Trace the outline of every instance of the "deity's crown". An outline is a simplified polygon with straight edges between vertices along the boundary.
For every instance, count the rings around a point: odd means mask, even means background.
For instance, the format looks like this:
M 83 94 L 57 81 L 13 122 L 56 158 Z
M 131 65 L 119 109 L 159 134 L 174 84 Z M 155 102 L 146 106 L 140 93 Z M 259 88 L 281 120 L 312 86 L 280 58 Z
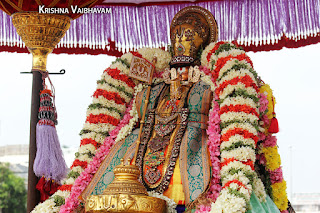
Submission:
M 218 30 L 216 22 L 211 12 L 201 7 L 197 6 L 191 6 L 182 9 L 175 15 L 171 23 L 170 30 L 171 43 L 173 52 L 173 57 L 171 61 L 171 66 L 182 65 L 200 65 L 198 54 L 201 47 L 203 48 L 208 45 L 208 44 L 217 40 Z

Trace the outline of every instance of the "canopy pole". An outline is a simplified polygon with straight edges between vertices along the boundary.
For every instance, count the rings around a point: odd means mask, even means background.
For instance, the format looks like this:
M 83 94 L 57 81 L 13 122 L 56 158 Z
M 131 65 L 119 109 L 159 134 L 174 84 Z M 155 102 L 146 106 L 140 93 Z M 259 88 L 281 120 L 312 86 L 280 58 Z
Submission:
M 30 130 L 29 153 L 28 179 L 27 205 L 27 212 L 30 213 L 34 208 L 40 201 L 40 194 L 36 187 L 38 181 L 38 177 L 34 174 L 33 167 L 34 162 L 36 155 L 37 148 L 36 143 L 36 126 L 38 122 L 38 112 L 40 105 L 40 91 L 43 90 L 42 81 L 42 76 L 40 72 L 36 70 L 32 70 L 33 78 L 32 88 L 31 107 Z
M 36 138 L 36 128 L 38 121 L 38 112 L 40 105 L 40 91 L 44 89 L 42 83 L 42 73 L 47 73 L 47 57 L 65 34 L 70 26 L 71 18 L 65 15 L 53 14 L 41 14 L 37 12 L 20 12 L 12 14 L 12 22 L 25 45 L 32 54 L 32 72 L 33 76 L 32 91 L 31 107 L 30 130 L 29 155 L 28 180 L 27 207 L 27 213 L 31 212 L 40 200 L 40 194 L 36 187 L 39 178 L 35 175 L 33 167 L 37 151 Z

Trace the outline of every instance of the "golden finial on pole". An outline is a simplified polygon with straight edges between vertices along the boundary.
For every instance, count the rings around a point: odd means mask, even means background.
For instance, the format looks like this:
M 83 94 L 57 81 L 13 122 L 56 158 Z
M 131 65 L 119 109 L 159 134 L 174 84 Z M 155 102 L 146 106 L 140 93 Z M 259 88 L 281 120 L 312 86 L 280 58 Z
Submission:
M 46 70 L 47 58 L 48 54 L 52 52 L 54 48 L 60 41 L 70 26 L 71 18 L 65 15 L 51 14 L 41 14 L 37 12 L 20 12 L 12 14 L 12 22 L 21 38 L 24 42 L 30 52 L 32 53 L 33 57 L 32 70 L 39 70 L 45 72 Z

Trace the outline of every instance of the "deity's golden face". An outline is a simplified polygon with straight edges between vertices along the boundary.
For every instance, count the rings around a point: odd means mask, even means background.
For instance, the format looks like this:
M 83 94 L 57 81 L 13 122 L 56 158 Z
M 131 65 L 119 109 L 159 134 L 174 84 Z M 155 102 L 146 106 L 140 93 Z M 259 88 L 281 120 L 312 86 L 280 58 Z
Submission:
M 171 66 L 179 66 L 200 65 L 199 54 L 198 54 L 201 47 L 203 47 L 208 44 L 209 36 L 210 32 L 209 27 L 204 17 L 198 14 L 194 13 L 187 13 L 182 16 L 178 17 L 171 25 L 171 40 L 173 53 L 173 57 L 171 61 Z
M 173 49 L 174 55 L 175 56 L 186 56 L 195 57 L 195 53 L 197 53 L 198 52 L 200 47 L 203 43 L 203 39 L 195 30 L 194 26 L 193 26 L 189 24 L 181 24 L 183 25 L 178 25 L 174 28 L 175 36 L 175 40 Z

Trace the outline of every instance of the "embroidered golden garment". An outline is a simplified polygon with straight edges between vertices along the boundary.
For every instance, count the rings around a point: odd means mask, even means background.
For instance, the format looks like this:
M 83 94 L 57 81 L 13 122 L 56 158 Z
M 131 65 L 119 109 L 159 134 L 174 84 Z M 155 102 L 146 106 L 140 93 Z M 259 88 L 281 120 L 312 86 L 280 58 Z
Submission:
M 179 133 L 181 125 L 176 127 L 173 131 L 178 131 L 169 135 L 175 134 L 175 139 L 181 139 L 181 144 L 178 144 L 179 154 L 176 158 L 175 162 L 170 168 L 162 167 L 167 168 L 165 172 L 169 172 L 170 176 L 169 180 L 165 180 L 161 179 L 157 181 L 159 193 L 163 194 L 181 204 L 185 201 L 186 205 L 190 206 L 200 195 L 206 191 L 211 177 L 210 166 L 210 160 L 207 147 L 207 136 L 206 131 L 209 111 L 212 98 L 212 93 L 209 86 L 201 81 L 192 85 L 185 97 L 185 101 L 181 107 L 182 113 L 187 116 L 180 116 L 180 120 L 175 124 L 180 123 L 182 118 L 185 128 Z M 84 198 L 92 194 L 101 194 L 106 187 L 111 183 L 114 178 L 113 169 L 120 164 L 121 157 L 126 161 L 134 155 L 139 129 L 137 128 L 125 139 L 115 144 L 106 158 L 99 168 L 90 184 L 83 193 Z M 150 131 L 150 137 L 147 141 L 147 145 L 154 131 L 156 121 L 155 116 L 156 110 L 161 111 L 168 100 L 169 96 L 164 95 L 169 91 L 169 86 L 162 83 L 152 87 L 150 96 L 150 100 L 148 104 L 148 112 L 146 117 L 152 117 L 151 121 L 147 119 L 143 131 L 144 133 Z M 144 90 L 137 95 L 136 105 L 140 120 L 143 109 L 146 96 L 146 90 Z M 147 149 L 142 155 L 138 155 L 137 158 L 142 160 L 142 165 L 146 164 L 144 159 L 148 152 Z M 148 121 L 151 125 L 149 130 L 147 129 Z M 165 190 L 161 190 L 163 185 L 165 185 Z M 169 153 L 163 153 L 168 157 Z M 161 174 L 163 177 L 164 169 Z M 155 190 L 151 188 L 147 190 Z
M 180 110 L 184 105 L 187 93 L 188 93 L 190 88 L 186 86 L 181 87 L 182 93 L 180 100 L 173 101 L 167 88 L 166 90 L 160 99 L 156 112 L 154 129 L 152 133 L 151 138 L 148 143 L 144 159 L 143 167 L 142 169 L 144 182 L 148 188 L 152 190 L 158 187 L 166 176 L 167 170 L 169 164 L 177 163 L 172 160 L 171 156 L 173 152 L 179 152 L 179 150 L 173 150 L 176 136 L 178 131 L 181 126 L 181 119 Z M 178 191 L 172 191 L 165 194 L 171 198 L 175 197 L 174 201 L 179 204 L 185 204 L 185 200 L 180 175 L 175 175 L 172 179 L 169 175 L 170 181 L 171 188 Z M 176 162 L 178 158 L 174 158 Z M 175 164 L 175 167 L 180 167 Z
M 149 162 L 150 148 L 146 148 L 146 152 L 143 154 L 144 158 L 142 171 L 143 175 L 142 179 L 148 189 L 157 191 L 173 199 L 180 204 L 187 204 L 192 202 L 202 194 L 206 189 L 209 183 L 210 175 L 210 165 L 209 156 L 206 144 L 207 137 L 206 130 L 206 125 L 208 118 L 208 114 L 210 107 L 210 102 L 212 99 L 212 94 L 208 86 L 202 82 L 198 82 L 189 89 L 183 85 L 182 95 L 188 90 L 187 98 L 181 98 L 179 102 L 180 108 L 183 108 L 182 103 L 188 110 L 188 117 L 186 127 L 183 133 L 180 137 L 181 141 L 179 145 L 178 156 L 175 163 L 169 160 L 172 149 L 172 144 L 174 144 L 179 126 L 177 125 L 170 136 L 168 142 L 164 141 L 163 143 L 168 144 L 163 154 L 163 163 L 156 168 L 161 172 L 154 172 L 152 178 L 146 176 L 148 169 L 150 170 Z M 173 110 L 166 107 L 169 99 L 168 92 L 169 88 L 167 87 L 159 94 L 159 100 L 153 107 L 157 109 L 155 113 L 164 116 L 160 118 L 165 120 L 165 117 L 174 117 L 174 114 L 170 114 Z M 165 174 L 165 170 L 170 163 L 177 167 L 172 169 L 171 174 L 163 190 L 157 188 L 163 180 Z M 138 95 L 137 104 L 138 114 L 141 115 L 142 109 L 144 92 Z M 147 147 L 148 147 L 157 134 L 153 129 Z M 154 127 L 156 128 L 158 121 L 156 117 Z M 179 163 L 178 168 L 176 163 Z M 181 122 L 180 119 L 177 123 Z M 178 172 L 180 174 L 174 174 Z

